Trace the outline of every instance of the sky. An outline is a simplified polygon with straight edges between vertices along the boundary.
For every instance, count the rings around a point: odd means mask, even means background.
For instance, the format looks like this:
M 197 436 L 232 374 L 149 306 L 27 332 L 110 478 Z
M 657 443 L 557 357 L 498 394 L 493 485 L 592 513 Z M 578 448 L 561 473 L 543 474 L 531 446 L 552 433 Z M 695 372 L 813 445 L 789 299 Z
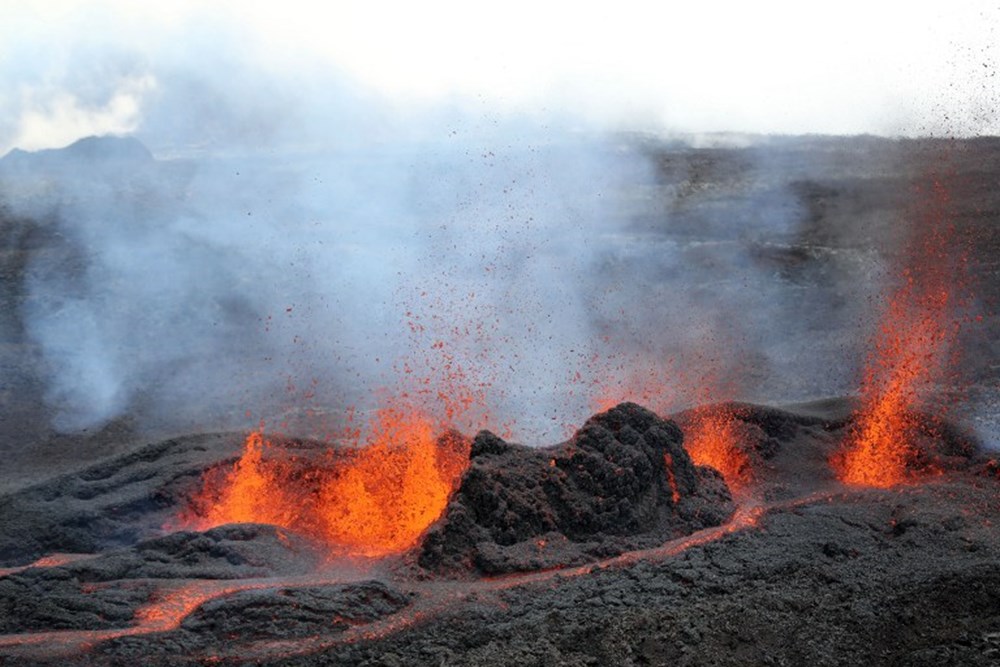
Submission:
M 334 79 L 354 94 L 368 95 L 397 110 L 458 106 L 515 114 L 572 116 L 586 125 L 606 129 L 670 133 L 732 132 L 793 134 L 968 135 L 1000 133 L 996 108 L 1000 6 L 995 2 L 642 2 L 635 0 L 592 3 L 514 0 L 492 3 L 431 0 L 416 3 L 375 0 L 324 3 L 178 0 L 170 3 L 143 3 L 126 0 L 0 0 L 0 151 L 61 146 L 88 134 L 141 132 L 170 78 L 209 68 L 220 72 L 215 84 L 223 97 L 239 96 L 228 87 L 249 87 L 259 77 L 305 91 L 297 97 L 303 104 Z

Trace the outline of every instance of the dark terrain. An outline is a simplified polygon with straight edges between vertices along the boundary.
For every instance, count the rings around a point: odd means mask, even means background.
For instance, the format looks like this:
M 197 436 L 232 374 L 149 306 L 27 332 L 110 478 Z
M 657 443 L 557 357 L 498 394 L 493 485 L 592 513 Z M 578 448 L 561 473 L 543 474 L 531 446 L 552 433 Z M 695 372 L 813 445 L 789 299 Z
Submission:
M 531 461 L 575 449 L 592 467 L 586 477 L 650 446 L 671 448 L 678 427 L 628 403 L 596 417 L 565 445 L 547 450 L 519 449 L 483 432 L 473 446 L 473 462 L 443 519 L 413 554 L 372 563 L 324 562 L 318 547 L 276 528 L 251 524 L 157 536 L 160 524 L 191 487 L 190 473 L 204 466 L 207 440 L 172 441 L 146 448 L 112 466 L 97 466 L 5 498 L 3 522 L 20 538 L 5 541 L 5 562 L 28 562 L 43 550 L 99 552 L 48 566 L 13 568 L 0 580 L 0 601 L 4 622 L 0 651 L 13 664 L 110 664 L 138 660 L 162 664 L 580 664 L 810 664 L 991 665 L 1000 660 L 999 536 L 993 523 L 1000 506 L 1000 468 L 959 431 L 920 446 L 946 469 L 940 474 L 889 490 L 849 489 L 835 481 L 826 460 L 844 435 L 846 403 L 825 402 L 787 411 L 743 405 L 741 414 L 769 443 L 752 485 L 737 495 L 735 513 L 722 481 L 708 470 L 699 473 L 716 488 L 702 500 L 685 455 L 676 464 L 682 493 L 676 509 L 660 487 L 661 499 L 617 505 L 635 487 L 613 474 L 603 497 L 548 486 Z M 627 517 L 654 505 L 669 509 L 659 520 L 629 523 Z M 626 513 L 618 523 L 587 510 L 587 503 Z M 604 457 L 586 453 L 597 429 L 603 429 Z M 662 517 L 683 516 L 694 508 L 705 528 Z M 569 524 L 558 519 L 562 501 L 577 511 Z M 508 459 L 500 475 L 484 479 L 497 457 Z M 530 494 L 531 487 L 550 489 L 547 495 Z

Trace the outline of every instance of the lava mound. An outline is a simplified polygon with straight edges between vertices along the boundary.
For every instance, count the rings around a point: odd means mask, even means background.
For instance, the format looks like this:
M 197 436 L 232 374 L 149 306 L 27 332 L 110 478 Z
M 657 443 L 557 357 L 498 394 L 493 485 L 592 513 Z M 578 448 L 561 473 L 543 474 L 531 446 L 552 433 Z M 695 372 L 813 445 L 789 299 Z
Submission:
M 625 403 L 589 419 L 569 441 L 553 448 L 535 448 L 508 443 L 486 430 L 477 435 L 472 445 L 469 465 L 441 520 L 428 531 L 419 550 L 418 562 L 423 568 L 440 573 L 474 570 L 488 575 L 574 564 L 609 557 L 631 550 L 659 545 L 667 540 L 723 523 L 735 509 L 728 487 L 715 469 L 695 466 L 683 446 L 683 435 L 678 426 L 633 403 Z

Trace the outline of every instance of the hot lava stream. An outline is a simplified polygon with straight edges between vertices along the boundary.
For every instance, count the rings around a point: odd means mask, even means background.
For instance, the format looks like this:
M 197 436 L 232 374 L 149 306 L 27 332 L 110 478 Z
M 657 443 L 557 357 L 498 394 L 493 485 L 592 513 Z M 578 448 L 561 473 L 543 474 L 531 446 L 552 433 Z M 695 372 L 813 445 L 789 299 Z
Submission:
M 643 591 L 650 576 L 681 605 L 688 587 L 697 592 L 690 600 L 718 600 L 724 577 L 750 577 L 740 585 L 752 590 L 754 580 L 774 568 L 782 582 L 789 574 L 788 547 L 814 569 L 816 556 L 849 567 L 855 551 L 882 558 L 898 535 L 916 525 L 906 511 L 911 503 L 939 512 L 981 501 L 996 504 L 996 486 L 941 479 L 892 491 L 852 491 L 832 480 L 826 461 L 844 421 L 746 405 L 711 409 L 708 414 L 726 414 L 734 423 L 722 429 L 734 443 L 749 433 L 780 434 L 781 444 L 769 455 L 767 475 L 749 475 L 738 505 L 734 505 L 718 474 L 695 467 L 681 447 L 682 434 L 676 424 L 630 403 L 591 418 L 568 443 L 540 450 L 506 442 L 484 431 L 471 443 L 452 437 L 408 440 L 416 453 L 397 446 L 376 453 L 393 464 L 370 480 L 371 464 L 357 451 L 319 467 L 269 452 L 266 437 L 251 433 L 241 460 L 206 477 L 223 483 L 205 486 L 201 496 L 254 521 L 265 513 L 286 523 L 285 528 L 222 526 L 199 533 L 181 532 L 85 561 L 43 560 L 14 575 L 16 581 L 80 581 L 82 597 L 140 588 L 143 592 L 127 621 L 89 629 L 30 629 L 0 636 L 0 655 L 14 659 L 89 664 L 136 654 L 176 658 L 203 664 L 323 659 L 357 650 L 380 651 L 381 642 L 404 644 L 448 625 L 505 613 L 511 601 L 566 594 L 568 600 L 593 598 L 595 582 L 633 582 Z M 371 509 L 374 498 L 391 504 L 393 495 L 377 496 L 388 483 L 396 493 L 405 490 L 407 472 L 436 475 L 442 483 L 461 476 L 461 485 L 443 495 L 449 511 L 439 519 L 428 512 Z M 317 510 L 350 491 L 364 502 L 338 516 L 394 518 L 397 529 L 371 528 L 378 541 L 357 545 Z M 156 578 L 156 564 L 173 558 L 180 568 L 202 553 L 227 564 L 210 578 L 187 570 L 168 579 Z M 295 575 L 283 564 L 310 547 L 290 533 L 304 533 L 337 556 L 313 561 Z M 232 570 L 242 553 L 260 565 L 277 546 L 279 569 L 272 576 L 243 576 Z M 667 524 L 635 525 L 636 535 L 606 535 L 602 519 L 620 526 L 649 515 Z M 292 511 L 268 509 L 258 498 L 273 498 L 269 484 L 300 504 Z M 714 525 L 699 523 L 713 504 L 726 514 Z M 240 552 L 226 551 L 241 535 L 253 537 Z M 633 494 L 637 500 L 626 509 L 611 493 Z M 973 537 L 981 530 L 973 511 L 965 519 Z M 492 552 L 492 567 L 510 566 L 488 572 L 479 557 Z M 228 518 L 220 511 L 201 515 L 205 523 Z M 436 494 L 423 492 L 415 497 L 439 501 Z M 418 531 L 414 517 L 432 522 Z M 565 549 L 551 561 L 541 556 Z M 585 552 L 576 547 L 591 544 L 597 549 Z M 121 579 L 131 567 L 138 574 Z
M 282 590 L 363 582 L 373 577 L 393 580 L 395 586 L 417 600 L 413 606 L 382 621 L 350 627 L 336 637 L 316 636 L 287 641 L 258 642 L 251 646 L 239 645 L 207 655 L 189 657 L 211 662 L 220 658 L 269 659 L 312 653 L 335 645 L 360 641 L 373 641 L 434 617 L 469 598 L 487 599 L 493 594 L 516 587 L 543 584 L 586 575 L 601 569 L 627 567 L 641 561 L 651 561 L 673 557 L 731 534 L 754 527 L 768 509 L 819 501 L 826 497 L 818 495 L 789 503 L 749 506 L 738 511 L 729 522 L 666 543 L 659 547 L 635 551 L 581 566 L 560 568 L 468 581 L 421 581 L 408 578 L 398 579 L 391 566 L 359 567 L 355 564 L 302 576 L 233 581 L 184 581 L 160 590 L 154 600 L 136 612 L 134 626 L 104 630 L 34 632 L 0 636 L 0 647 L 18 656 L 73 657 L 104 641 L 178 630 L 187 617 L 207 602 L 245 591 Z

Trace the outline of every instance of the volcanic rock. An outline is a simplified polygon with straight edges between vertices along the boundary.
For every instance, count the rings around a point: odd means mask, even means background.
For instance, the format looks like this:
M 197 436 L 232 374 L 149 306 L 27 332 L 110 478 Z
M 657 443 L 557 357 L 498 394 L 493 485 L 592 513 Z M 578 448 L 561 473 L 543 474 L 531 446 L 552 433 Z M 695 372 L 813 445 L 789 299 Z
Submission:
M 26 564 L 41 556 L 54 552 L 93 553 L 132 545 L 160 534 L 162 527 L 200 484 L 200 477 L 205 469 L 234 458 L 242 446 L 242 434 L 205 434 L 172 439 L 144 446 L 85 468 L 0 497 L 0 566 Z
M 60 630 L 87 630 L 127 626 L 131 622 L 137 609 L 147 602 L 155 591 L 155 583 L 147 581 L 116 582 L 112 585 L 88 585 L 75 578 L 71 572 L 63 568 L 34 568 L 0 578 L 0 634 Z
M 204 652 L 200 664 L 211 664 L 226 656 L 234 664 L 247 664 L 231 641 L 236 636 L 265 644 L 284 645 L 307 651 L 310 642 L 321 638 L 325 641 L 391 617 L 410 606 L 410 597 L 379 581 L 363 580 L 355 582 L 291 587 L 274 587 L 246 590 L 206 602 L 185 618 L 178 628 L 159 636 L 165 640 L 150 643 L 147 638 L 126 636 L 105 642 L 94 654 L 116 662 L 127 656 L 147 664 L 192 664 L 191 656 Z
M 220 641 L 233 634 L 254 639 L 303 637 L 323 632 L 341 632 L 354 625 L 373 621 L 397 612 L 410 604 L 407 596 L 379 581 L 365 581 L 351 584 L 334 584 L 322 586 L 257 590 L 249 590 L 205 603 L 183 621 L 181 628 L 197 635 L 202 642 Z
M 695 466 L 683 447 L 683 436 L 678 426 L 635 404 L 625 403 L 591 418 L 569 441 L 554 448 L 542 449 L 508 443 L 486 430 L 477 435 L 471 448 L 471 464 L 447 508 L 444 519 L 428 532 L 421 547 L 419 565 L 438 572 L 474 569 L 492 575 L 589 561 L 652 545 L 723 522 L 734 511 L 729 490 L 715 470 Z
M 324 556 L 313 544 L 272 526 L 252 524 L 233 524 L 202 532 L 180 532 L 141 542 L 130 548 L 111 551 L 93 558 L 85 558 L 55 567 L 32 567 L 0 578 L 0 633 L 61 629 L 98 629 L 128 624 L 139 607 L 148 603 L 157 586 L 153 580 L 177 580 L 200 579 L 222 580 L 297 575 L 313 572 Z

